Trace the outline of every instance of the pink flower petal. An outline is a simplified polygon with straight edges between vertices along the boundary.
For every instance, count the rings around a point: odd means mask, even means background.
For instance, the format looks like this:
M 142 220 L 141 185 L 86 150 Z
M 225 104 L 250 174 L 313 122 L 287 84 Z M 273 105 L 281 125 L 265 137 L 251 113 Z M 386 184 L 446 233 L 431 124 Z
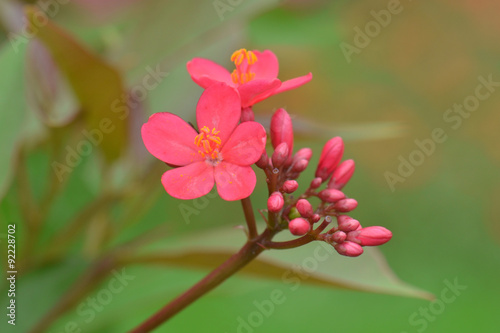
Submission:
M 289 80 L 282 82 L 280 86 L 273 90 L 269 90 L 266 92 L 258 96 L 253 99 L 250 105 L 256 104 L 256 103 L 261 101 L 273 95 L 296 88 L 308 82 L 312 79 L 312 75 L 310 72 L 309 74 Z M 243 101 L 242 104 L 243 106 Z
M 309 73 L 309 74 L 289 80 L 282 82 L 281 86 L 274 91 L 273 91 L 272 95 L 273 95 L 296 88 L 312 80 L 312 73 Z
M 251 71 L 255 73 L 255 78 L 258 79 L 265 78 L 270 79 L 277 78 L 279 69 L 279 65 L 278 60 L 275 54 L 268 50 L 261 52 L 254 50 L 255 55 L 256 55 L 258 60 L 251 66 Z
M 217 82 L 224 82 L 230 85 L 234 85 L 232 81 L 230 73 L 223 67 L 207 59 L 199 58 L 195 58 L 187 63 L 187 69 L 193 80 L 199 85 L 204 88 L 207 88 L 211 85 Z
M 225 143 L 239 122 L 241 114 L 241 105 L 240 98 L 237 91 L 224 83 L 216 83 L 205 90 L 198 101 L 196 114 L 199 130 L 206 126 L 211 130 L 214 128 L 220 132 L 217 136 L 220 138 L 223 144 Z
M 272 95 L 275 90 L 281 85 L 281 81 L 278 79 L 255 79 L 238 87 L 238 90 L 240 94 L 242 107 L 247 107 L 251 106 L 267 97 Z M 260 97 L 264 95 L 266 97 Z
M 249 196 L 254 190 L 256 182 L 256 175 L 250 166 L 240 166 L 222 161 L 216 168 L 215 166 L 214 174 L 218 192 L 221 198 L 228 201 L 240 200 Z
M 179 199 L 192 199 L 200 197 L 210 192 L 214 184 L 214 167 L 207 165 L 205 161 L 194 163 L 165 172 L 162 177 L 162 182 L 166 190 L 170 195 Z
M 198 152 L 198 147 L 194 144 L 194 140 L 197 134 L 195 130 L 187 123 L 179 117 L 170 113 L 165 112 L 153 114 L 143 126 L 141 132 L 144 143 L 148 151 L 157 158 L 171 165 L 182 166 L 196 161 L 200 161 L 202 158 Z
M 256 122 L 250 121 L 239 124 L 236 128 L 224 146 L 223 146 L 221 151 L 224 161 L 241 166 L 247 166 L 256 162 L 261 156 L 264 150 L 266 142 L 266 132 L 263 126 Z

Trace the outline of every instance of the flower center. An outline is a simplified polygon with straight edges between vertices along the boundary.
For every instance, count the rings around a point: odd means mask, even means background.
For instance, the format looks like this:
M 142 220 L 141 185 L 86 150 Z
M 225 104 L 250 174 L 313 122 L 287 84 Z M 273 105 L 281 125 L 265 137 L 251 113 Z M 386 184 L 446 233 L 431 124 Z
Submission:
M 232 81 L 236 84 L 242 84 L 246 83 L 250 81 L 255 77 L 255 73 L 250 71 L 251 67 L 258 59 L 254 52 L 243 49 L 239 49 L 233 53 L 231 57 L 231 61 L 235 64 L 236 68 L 231 75 Z
M 201 148 L 198 152 L 201 156 L 206 158 L 209 161 L 218 164 L 222 158 L 220 153 L 221 143 L 221 139 L 216 135 L 221 131 L 217 131 L 214 127 L 211 131 L 207 126 L 204 126 L 196 137 L 194 142 L 197 146 Z

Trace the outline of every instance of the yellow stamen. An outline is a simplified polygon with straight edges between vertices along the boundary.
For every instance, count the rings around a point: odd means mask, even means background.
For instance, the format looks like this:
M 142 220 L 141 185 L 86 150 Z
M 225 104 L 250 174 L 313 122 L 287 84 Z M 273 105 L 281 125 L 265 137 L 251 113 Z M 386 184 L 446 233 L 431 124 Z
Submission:
M 248 51 L 245 49 L 240 49 L 236 51 L 231 55 L 231 61 L 235 63 L 236 68 L 231 74 L 232 81 L 237 84 L 243 84 L 248 82 L 254 79 L 255 73 L 251 72 L 250 69 L 251 67 L 258 59 L 253 51 Z M 246 63 L 242 62 L 246 59 Z
M 194 141 L 195 145 L 201 148 L 198 152 L 202 157 L 206 157 L 211 160 L 215 161 L 219 160 L 220 156 L 221 141 L 220 137 L 216 136 L 219 132 L 214 127 L 211 132 L 210 129 L 205 125 L 200 131 L 200 133 L 196 136 Z

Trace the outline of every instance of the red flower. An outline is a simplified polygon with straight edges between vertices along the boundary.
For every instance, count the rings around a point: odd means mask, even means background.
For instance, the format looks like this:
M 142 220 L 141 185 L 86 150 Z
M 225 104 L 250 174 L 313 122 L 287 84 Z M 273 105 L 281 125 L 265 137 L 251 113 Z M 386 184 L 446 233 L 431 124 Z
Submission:
M 207 194 L 216 182 L 219 195 L 226 200 L 239 200 L 247 197 L 253 192 L 256 182 L 256 175 L 250 166 L 259 159 L 265 147 L 266 139 L 266 132 L 262 125 L 256 122 L 245 122 L 238 125 L 241 113 L 240 98 L 236 90 L 223 83 L 216 83 L 204 91 L 197 105 L 196 116 L 200 133 L 196 132 L 191 126 L 179 117 L 167 112 L 153 114 L 142 128 L 142 136 L 145 146 L 152 155 L 169 164 L 180 167 L 165 172 L 162 177 L 162 183 L 169 194 L 180 199 L 193 199 Z
M 308 82 L 312 79 L 312 73 L 283 82 L 276 78 L 278 77 L 279 64 L 277 58 L 274 53 L 268 50 L 261 52 L 256 50 L 248 51 L 245 49 L 241 49 L 234 52 L 231 57 L 231 61 L 235 63 L 236 69 L 231 73 L 223 67 L 207 59 L 199 58 L 195 58 L 187 63 L 187 69 L 193 80 L 203 88 L 207 88 L 216 82 L 224 82 L 229 85 L 238 89 L 241 97 L 241 106 L 244 108 L 249 107 L 271 96 L 300 86 Z

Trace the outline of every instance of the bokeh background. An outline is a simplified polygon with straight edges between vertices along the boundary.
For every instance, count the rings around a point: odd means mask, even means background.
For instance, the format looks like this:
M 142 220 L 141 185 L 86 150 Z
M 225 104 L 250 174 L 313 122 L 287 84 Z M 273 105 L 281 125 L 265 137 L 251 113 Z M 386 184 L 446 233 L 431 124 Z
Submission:
M 312 147 L 315 152 L 311 166 L 299 180 L 307 187 L 324 141 L 341 134 L 346 144 L 345 158 L 354 158 L 358 168 L 345 192 L 360 203 L 353 215 L 365 225 L 382 225 L 392 230 L 395 237 L 380 249 L 393 272 L 404 282 L 434 294 L 438 301 L 314 285 L 305 280 L 294 291 L 279 278 L 239 274 L 159 328 L 157 332 L 485 332 L 498 332 L 500 209 L 500 145 L 500 65 L 500 4 L 494 0 L 268 1 L 259 0 L 181 1 L 107 1 L 87 0 L 30 2 L 44 12 L 59 29 L 38 16 L 40 32 L 29 32 L 20 2 L 1 0 L 0 5 L 0 139 L 1 253 L 2 272 L 7 271 L 7 224 L 16 224 L 17 304 L 16 327 L 8 325 L 2 312 L 1 332 L 28 332 L 39 324 L 42 332 L 125 332 L 205 275 L 212 263 L 136 259 L 138 253 L 167 248 L 173 252 L 198 246 L 196 235 L 218 227 L 231 228 L 244 222 L 239 203 L 225 202 L 214 195 L 205 201 L 183 202 L 167 196 L 159 180 L 166 166 L 149 155 L 141 143 L 140 127 L 150 114 L 167 110 L 193 122 L 196 103 L 202 91 L 189 77 L 184 64 L 193 57 L 207 57 L 231 69 L 230 54 L 240 48 L 274 51 L 280 61 L 280 77 L 283 81 L 312 71 L 314 80 L 301 88 L 272 97 L 254 107 L 258 120 L 267 125 L 273 110 L 283 106 L 294 116 L 295 147 Z M 104 117 L 112 117 L 115 128 L 66 171 L 54 172 L 54 162 L 64 163 L 68 155 Z M 239 318 L 247 319 L 274 290 L 282 290 L 286 299 L 256 325 L 241 328 Z M 124 268 L 130 277 L 109 301 L 91 309 L 91 298 L 110 288 L 110 281 Z M 473 101 L 482 77 L 493 82 L 488 88 L 478 88 L 489 95 L 463 114 L 448 109 Z M 435 129 L 442 129 L 446 138 L 436 143 L 433 152 L 424 155 L 415 140 L 429 142 Z M 252 197 L 255 208 L 265 208 L 266 192 L 262 177 Z M 152 70 L 166 73 L 152 89 L 144 89 L 144 79 Z M 112 112 L 108 103 L 126 91 L 136 94 L 136 100 L 118 99 Z M 2 310 L 8 303 L 6 278 L 0 284 Z M 449 283 L 462 286 L 450 301 Z M 412 159 L 417 162 L 409 167 L 401 164 Z

